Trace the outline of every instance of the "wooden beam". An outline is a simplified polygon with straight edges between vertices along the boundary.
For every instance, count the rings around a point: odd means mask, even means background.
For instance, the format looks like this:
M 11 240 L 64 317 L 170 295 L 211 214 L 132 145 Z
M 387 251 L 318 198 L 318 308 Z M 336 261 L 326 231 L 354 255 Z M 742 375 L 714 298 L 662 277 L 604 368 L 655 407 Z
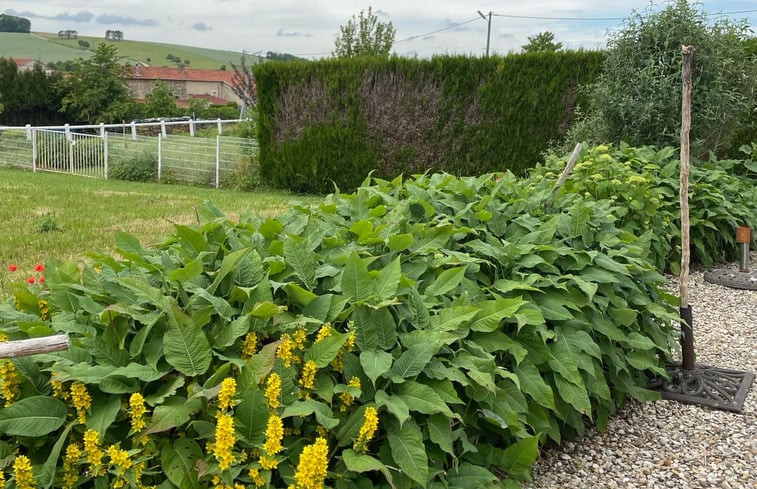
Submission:
M 23 357 L 43 353 L 65 350 L 69 348 L 69 340 L 68 335 L 63 334 L 45 337 L 11 341 L 0 343 L 0 359 L 5 358 L 12 358 Z

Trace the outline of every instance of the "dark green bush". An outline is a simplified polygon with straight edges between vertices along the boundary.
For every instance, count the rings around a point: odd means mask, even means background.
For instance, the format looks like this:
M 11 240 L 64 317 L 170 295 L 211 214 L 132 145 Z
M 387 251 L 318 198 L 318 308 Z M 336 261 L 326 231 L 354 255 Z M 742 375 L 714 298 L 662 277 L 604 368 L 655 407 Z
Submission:
M 255 70 L 259 92 L 261 171 L 264 183 L 300 191 L 327 192 L 336 187 L 350 191 L 358 186 L 369 172 L 383 178 L 440 170 L 459 175 L 477 175 L 485 172 L 508 170 L 520 175 L 532 166 L 549 142 L 563 136 L 571 125 L 575 111 L 580 102 L 578 87 L 595 79 L 601 67 L 604 54 L 597 52 L 559 52 L 484 58 L 439 56 L 428 60 L 395 58 L 387 59 L 364 58 L 345 60 L 329 60 L 312 63 L 266 63 Z
M 144 151 L 132 159 L 115 162 L 109 166 L 109 178 L 134 181 L 147 182 L 152 182 L 156 180 L 157 176 L 157 155 L 149 151 Z

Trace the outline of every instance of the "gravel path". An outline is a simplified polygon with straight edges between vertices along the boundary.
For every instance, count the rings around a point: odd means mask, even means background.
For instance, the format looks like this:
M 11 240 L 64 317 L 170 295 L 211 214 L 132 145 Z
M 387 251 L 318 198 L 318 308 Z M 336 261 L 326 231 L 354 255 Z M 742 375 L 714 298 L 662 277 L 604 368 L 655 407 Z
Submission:
M 590 430 L 581 438 L 542 453 L 532 470 L 534 480 L 523 487 L 528 489 L 547 488 L 736 488 L 757 489 L 757 380 L 747 396 L 742 415 L 663 400 L 649 403 L 631 403 L 613 416 L 605 433 Z M 697 363 L 725 368 L 757 372 L 757 292 L 732 289 L 704 282 L 702 272 L 692 272 L 690 279 L 690 300 L 693 311 Z M 751 253 L 751 267 L 757 267 L 757 253 Z M 671 278 L 668 285 L 677 291 L 677 278 Z

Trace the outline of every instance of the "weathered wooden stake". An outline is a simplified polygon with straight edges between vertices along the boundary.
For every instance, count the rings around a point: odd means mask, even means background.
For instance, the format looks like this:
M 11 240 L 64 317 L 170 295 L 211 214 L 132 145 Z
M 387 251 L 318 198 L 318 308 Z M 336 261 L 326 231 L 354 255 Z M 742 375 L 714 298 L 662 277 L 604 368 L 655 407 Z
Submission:
M 680 197 L 681 219 L 681 261 L 680 284 L 680 303 L 682 338 L 682 369 L 692 371 L 695 367 L 695 355 L 693 339 L 693 317 L 689 301 L 689 292 L 688 288 L 690 257 L 690 227 L 688 193 L 689 189 L 690 145 L 689 136 L 691 125 L 692 71 L 693 46 L 682 46 L 683 60 L 682 78 L 683 82 L 682 95 L 682 115 L 680 161 Z
M 564 170 L 553 188 L 552 195 L 552 203 L 557 193 L 560 188 L 566 181 L 568 177 L 572 171 L 577 161 L 579 156 L 582 149 L 582 143 L 577 143 L 574 149 Z
M 45 337 L 11 341 L 0 343 L 0 359 L 5 358 L 10 358 L 23 357 L 41 353 L 47 353 L 69 349 L 69 340 L 68 335 L 63 334 Z

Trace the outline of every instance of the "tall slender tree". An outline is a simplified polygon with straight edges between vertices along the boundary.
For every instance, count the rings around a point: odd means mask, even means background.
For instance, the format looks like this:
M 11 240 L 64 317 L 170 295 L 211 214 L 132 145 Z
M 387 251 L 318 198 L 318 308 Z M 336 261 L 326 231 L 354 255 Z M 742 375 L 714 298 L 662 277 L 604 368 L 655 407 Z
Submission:
M 391 22 L 381 22 L 369 6 L 367 13 L 361 10 L 358 17 L 353 16 L 346 24 L 340 27 L 340 33 L 335 42 L 335 48 L 332 54 L 339 58 L 349 58 L 363 56 L 383 56 L 388 57 L 395 39 L 396 31 Z

